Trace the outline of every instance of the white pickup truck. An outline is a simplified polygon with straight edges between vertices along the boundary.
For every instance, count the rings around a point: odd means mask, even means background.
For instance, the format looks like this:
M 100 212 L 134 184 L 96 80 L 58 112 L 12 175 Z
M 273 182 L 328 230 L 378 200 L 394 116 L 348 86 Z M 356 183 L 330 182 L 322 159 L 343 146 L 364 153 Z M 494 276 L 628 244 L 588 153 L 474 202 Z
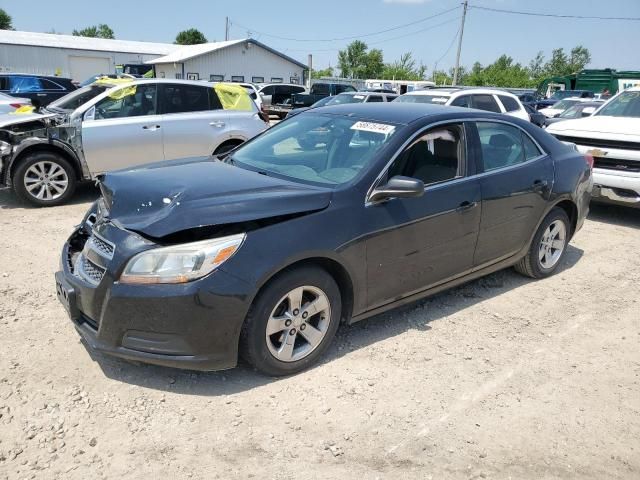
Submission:
M 582 154 L 590 154 L 594 160 L 593 178 L 594 182 L 592 197 L 596 201 L 640 208 L 640 87 L 628 89 L 618 94 L 600 108 L 590 117 L 553 123 L 546 130 L 562 141 L 574 143 Z

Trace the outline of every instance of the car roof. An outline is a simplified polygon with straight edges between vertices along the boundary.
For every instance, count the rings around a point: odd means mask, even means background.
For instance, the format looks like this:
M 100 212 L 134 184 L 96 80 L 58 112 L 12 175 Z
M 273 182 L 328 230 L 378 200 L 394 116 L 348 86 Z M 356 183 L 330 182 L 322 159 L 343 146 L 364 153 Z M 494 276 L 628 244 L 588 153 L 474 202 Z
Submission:
M 496 88 L 478 87 L 438 87 L 436 88 L 432 88 L 408 92 L 403 95 L 451 96 L 458 93 L 471 94 L 492 94 L 509 96 L 517 99 L 518 97 L 512 93 L 508 92 L 508 91 Z
M 356 95 L 369 96 L 377 95 L 375 96 L 384 95 L 393 95 L 395 94 L 384 92 L 362 91 L 350 91 L 346 92 L 342 92 L 337 95 L 348 95 L 352 96 Z
M 27 73 L 0 73 L 0 76 L 18 76 L 20 77 L 25 76 L 41 78 L 49 79 L 54 80 L 66 80 L 71 81 L 71 79 L 67 77 L 63 77 L 54 75 L 47 75 Z
M 405 103 L 388 102 L 384 103 L 371 102 L 373 103 L 362 103 L 350 104 L 330 105 L 313 108 L 312 111 L 318 113 L 348 116 L 358 119 L 373 121 L 373 120 L 395 124 L 409 124 L 417 120 L 427 117 L 446 115 L 450 116 L 457 113 L 462 117 L 477 114 L 484 114 L 493 115 L 492 113 L 479 111 L 475 112 L 472 109 L 431 104 Z

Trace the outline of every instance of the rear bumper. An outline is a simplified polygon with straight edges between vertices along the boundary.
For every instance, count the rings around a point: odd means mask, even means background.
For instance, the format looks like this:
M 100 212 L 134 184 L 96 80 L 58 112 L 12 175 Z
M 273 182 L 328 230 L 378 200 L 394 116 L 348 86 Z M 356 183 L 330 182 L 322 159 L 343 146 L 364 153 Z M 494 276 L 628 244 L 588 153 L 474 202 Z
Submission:
M 232 368 L 237 364 L 239 333 L 249 307 L 250 289 L 248 284 L 220 270 L 200 280 L 181 285 L 125 285 L 114 282 L 108 274 L 96 288 L 73 274 L 67 261 L 69 249 L 68 242 L 62 251 L 62 270 L 55 275 L 58 298 L 66 309 L 76 329 L 90 348 L 105 354 L 132 360 L 169 367 L 208 371 Z

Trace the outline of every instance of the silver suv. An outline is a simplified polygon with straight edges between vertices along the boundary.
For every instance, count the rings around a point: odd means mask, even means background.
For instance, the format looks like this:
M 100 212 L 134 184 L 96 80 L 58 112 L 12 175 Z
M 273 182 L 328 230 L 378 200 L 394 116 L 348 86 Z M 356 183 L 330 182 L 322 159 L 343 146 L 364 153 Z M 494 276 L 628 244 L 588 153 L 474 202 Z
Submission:
M 156 79 L 124 80 L 104 79 L 62 98 L 35 114 L 5 116 L 0 122 L 0 184 L 11 185 L 18 196 L 34 205 L 49 206 L 62 203 L 70 198 L 78 180 L 91 179 L 107 171 L 143 165 L 164 160 L 222 154 L 265 130 L 268 126 L 260 117 L 257 107 L 243 88 L 236 85 L 189 81 Z

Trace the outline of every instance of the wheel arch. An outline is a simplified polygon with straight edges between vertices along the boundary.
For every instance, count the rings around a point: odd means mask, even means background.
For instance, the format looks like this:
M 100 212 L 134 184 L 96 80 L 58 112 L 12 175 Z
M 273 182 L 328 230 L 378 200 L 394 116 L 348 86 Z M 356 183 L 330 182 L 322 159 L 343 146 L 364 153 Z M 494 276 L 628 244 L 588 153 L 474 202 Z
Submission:
M 571 225 L 570 239 L 576 231 L 578 216 L 578 209 L 576 203 L 570 199 L 566 198 L 560 200 L 553 205 L 552 208 L 560 208 L 565 211 L 570 221 Z
M 214 150 L 213 155 L 215 155 L 217 151 L 223 147 L 228 146 L 233 146 L 234 148 L 238 146 L 247 141 L 246 139 L 238 136 L 237 136 L 232 137 L 225 140 L 217 146 Z
M 22 160 L 31 154 L 39 152 L 48 152 L 58 154 L 70 163 L 73 168 L 78 180 L 83 180 L 83 172 L 78 157 L 70 150 L 56 143 L 46 143 L 38 142 L 36 143 L 32 143 L 26 146 L 19 151 L 14 156 L 7 171 L 7 183 L 13 184 L 13 179 L 16 169 Z

